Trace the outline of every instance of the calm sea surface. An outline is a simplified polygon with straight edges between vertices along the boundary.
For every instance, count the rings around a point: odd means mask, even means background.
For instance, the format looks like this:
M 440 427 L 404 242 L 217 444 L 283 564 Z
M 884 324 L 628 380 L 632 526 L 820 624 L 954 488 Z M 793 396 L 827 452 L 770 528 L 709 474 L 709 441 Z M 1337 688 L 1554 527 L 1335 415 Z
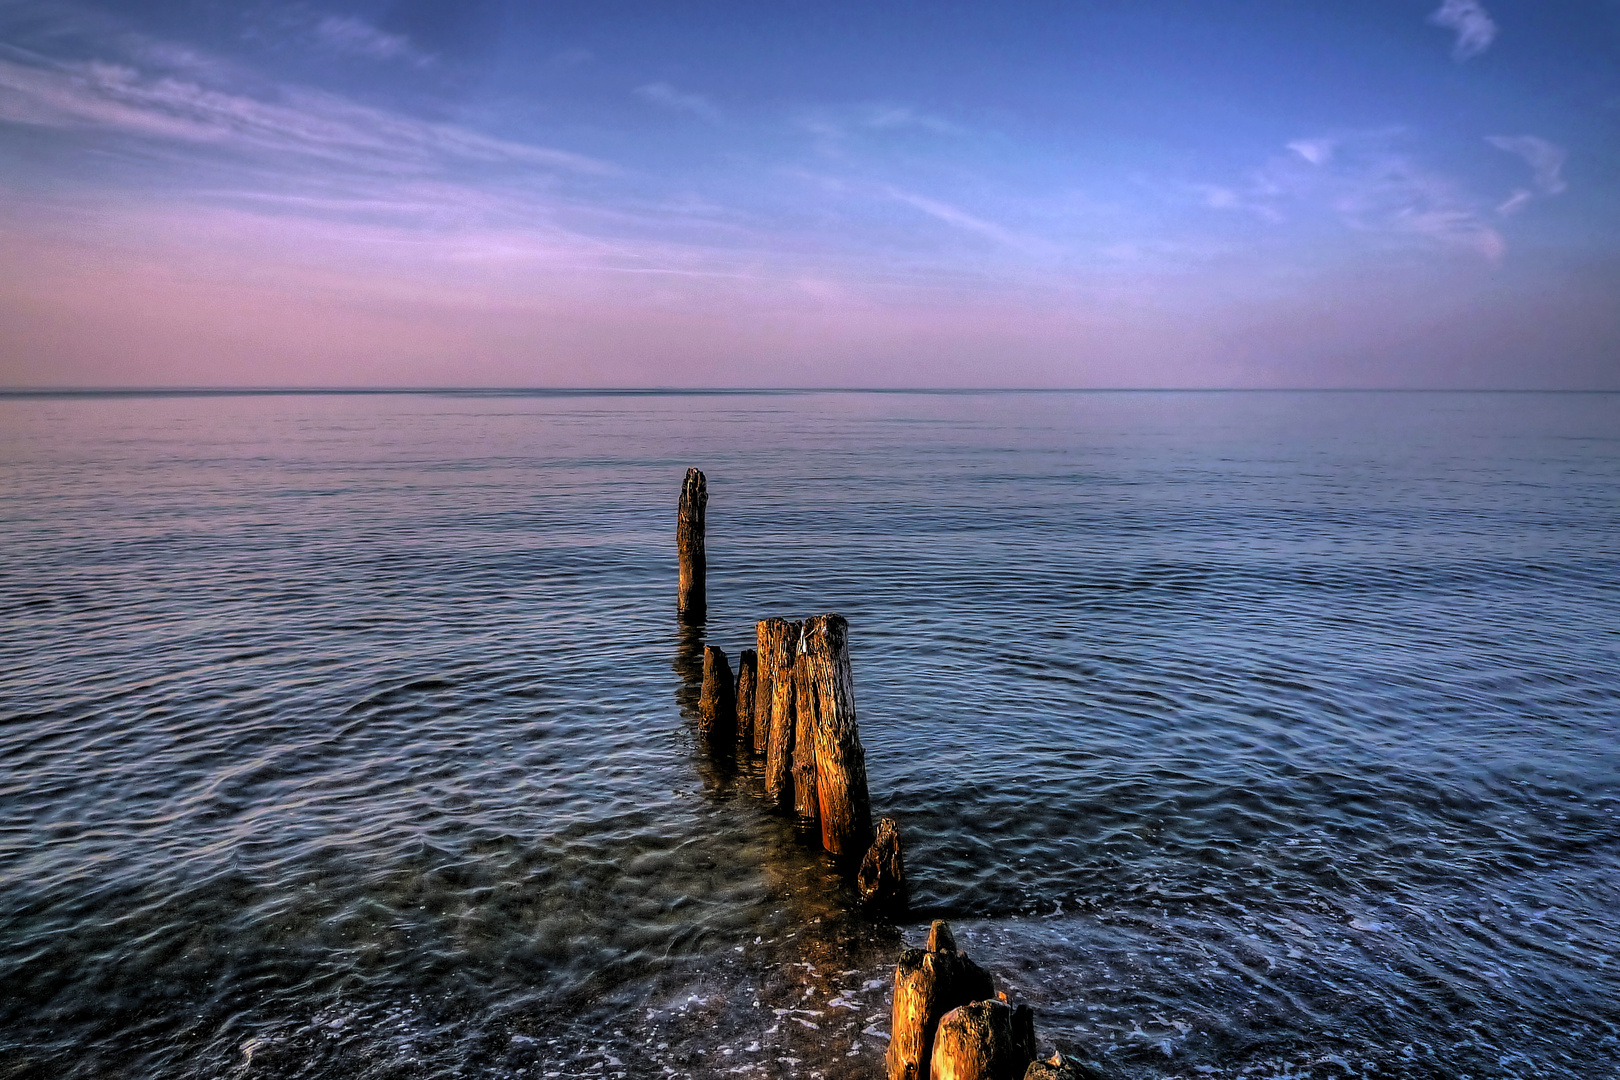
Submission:
M 1101 393 L 9 397 L 0 411 L 0 1078 L 874 1076 L 881 1068 L 895 955 L 938 915 L 1015 998 L 1034 1002 L 1041 1043 L 1096 1060 L 1118 1077 L 1612 1078 L 1620 1075 L 1620 395 Z M 913 882 L 913 919 L 896 928 L 853 911 L 848 886 L 759 798 L 757 769 L 708 760 L 694 741 L 690 712 L 701 645 L 750 646 L 758 617 L 846 615 L 875 810 L 899 819 Z M 675 497 L 689 464 L 708 472 L 710 622 L 685 634 L 675 622 Z

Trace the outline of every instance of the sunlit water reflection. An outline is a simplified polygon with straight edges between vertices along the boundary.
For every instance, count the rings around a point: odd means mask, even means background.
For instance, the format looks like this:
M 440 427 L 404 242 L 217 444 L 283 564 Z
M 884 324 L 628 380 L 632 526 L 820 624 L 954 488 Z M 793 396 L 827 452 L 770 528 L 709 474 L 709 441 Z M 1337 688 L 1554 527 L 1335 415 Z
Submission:
M 1620 1055 L 1620 396 L 1275 394 L 829 395 L 66 397 L 0 400 L 6 632 L 0 642 L 0 1076 L 15 1077 L 863 1076 L 880 1070 L 893 958 L 933 914 L 1037 1012 L 1042 1043 L 1096 1059 L 1121 1076 L 1612 1077 Z M 896 929 L 853 912 L 847 885 L 757 797 L 757 774 L 700 753 L 689 720 L 702 644 L 747 646 L 755 617 L 826 610 L 849 616 L 860 716 L 876 808 L 902 822 L 917 920 Z M 694 634 L 674 622 L 673 502 L 687 464 L 709 473 L 710 623 Z

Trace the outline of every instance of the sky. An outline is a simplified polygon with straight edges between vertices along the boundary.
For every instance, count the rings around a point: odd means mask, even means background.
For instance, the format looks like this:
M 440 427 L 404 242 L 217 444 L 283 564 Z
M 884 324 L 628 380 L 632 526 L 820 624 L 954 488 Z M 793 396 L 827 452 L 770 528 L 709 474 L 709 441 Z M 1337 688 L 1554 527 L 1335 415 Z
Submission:
M 1145 0 L 970 3 L 809 0 L 551 3 L 546 0 L 125 0 L 0 0 L 0 386 L 1003 387 L 1358 387 L 1620 389 L 1620 0 Z

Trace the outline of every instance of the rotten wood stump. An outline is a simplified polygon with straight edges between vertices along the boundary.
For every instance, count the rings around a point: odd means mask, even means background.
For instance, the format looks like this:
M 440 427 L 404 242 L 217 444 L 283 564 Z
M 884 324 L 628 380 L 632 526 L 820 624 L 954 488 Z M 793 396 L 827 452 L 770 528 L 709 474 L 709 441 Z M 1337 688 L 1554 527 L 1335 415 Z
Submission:
M 677 545 L 679 561 L 678 615 L 686 621 L 702 621 L 706 616 L 706 555 L 705 550 L 706 476 L 696 468 L 688 468 L 680 495 L 677 524 Z
M 813 683 L 817 713 L 815 723 L 815 779 L 824 850 L 842 859 L 859 859 L 867 850 L 873 840 L 870 805 L 863 751 L 859 736 L 848 647 L 848 623 L 841 615 L 825 614 L 805 621 L 800 645 L 806 659 L 807 676 Z
M 795 646 L 800 634 L 800 623 L 773 618 L 762 623 L 763 644 L 760 650 L 761 690 L 768 672 L 770 690 L 766 739 L 765 787 L 767 798 L 778 806 L 788 804 L 792 797 L 791 765 L 795 722 L 795 698 L 792 674 Z M 756 691 L 756 726 L 758 722 L 760 702 Z
M 1028 1006 L 1011 1007 L 1007 1002 L 993 998 L 971 1002 L 949 1011 L 941 1018 L 932 1046 L 929 1075 L 932 1080 L 1021 1080 L 1034 1057 L 1033 1013 Z
M 1054 1052 L 1053 1056 L 1045 1061 L 1036 1061 L 1029 1065 L 1024 1074 L 1023 1080 L 1105 1080 L 1105 1074 L 1090 1064 L 1074 1059 L 1065 1058 L 1059 1053 Z
M 752 750 L 754 741 L 755 701 L 758 675 L 757 650 L 745 649 L 740 652 L 738 663 L 736 692 L 737 738 L 740 746 L 745 750 Z
M 857 884 L 863 902 L 878 911 L 897 912 L 905 909 L 907 902 L 907 889 L 902 852 L 897 825 L 892 818 L 885 817 L 878 821 L 874 840 L 864 857 L 857 876 Z M 949 947 L 954 952 L 953 941 Z
M 734 683 L 726 654 L 714 645 L 704 648 L 703 677 L 698 707 L 699 729 L 703 737 L 716 746 L 730 743 L 736 738 L 737 712 Z
M 791 767 L 794 809 L 799 821 L 814 825 L 819 817 L 816 747 L 816 729 L 819 713 L 815 682 L 810 669 L 810 658 L 801 651 L 795 657 L 792 671 L 795 696 L 795 717 Z
M 930 932 L 929 950 L 907 949 L 902 952 L 895 974 L 891 1035 L 887 1059 L 889 1080 L 929 1080 L 936 1030 L 943 1015 L 960 1006 L 995 996 L 990 975 L 957 950 L 947 923 L 936 920 Z

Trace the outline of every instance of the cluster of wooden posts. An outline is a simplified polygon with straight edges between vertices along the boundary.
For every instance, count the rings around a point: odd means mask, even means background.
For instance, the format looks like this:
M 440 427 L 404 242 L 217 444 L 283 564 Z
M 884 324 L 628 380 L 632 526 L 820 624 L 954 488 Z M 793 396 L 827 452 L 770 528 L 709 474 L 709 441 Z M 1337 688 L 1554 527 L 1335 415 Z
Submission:
M 1027 1005 L 1011 1006 L 1005 992 L 996 992 L 991 975 L 959 950 L 947 923 L 936 919 L 931 927 L 925 948 L 903 949 L 895 971 L 890 1044 L 886 1061 L 889 1080 L 1100 1080 L 1092 1069 L 1056 1054 L 1046 1061 L 1037 1061 L 1033 1010 Z
M 823 849 L 848 868 L 858 865 L 857 884 L 864 902 L 892 912 L 905 907 L 905 877 L 898 827 L 889 817 L 872 824 L 864 754 L 857 724 L 845 618 L 827 613 L 797 622 L 771 617 L 756 623 L 756 649 L 742 649 L 734 677 L 726 653 L 714 646 L 705 647 L 698 713 L 700 735 L 712 749 L 762 756 L 766 799 L 819 831 Z M 1026 1004 L 1013 1008 L 987 972 L 958 950 L 948 925 L 935 920 L 925 949 L 905 949 L 896 967 L 888 1080 L 1083 1080 L 1092 1074 L 1058 1056 L 1037 1062 L 1033 1012 Z M 680 564 L 678 611 L 683 620 L 700 623 L 706 616 L 706 476 L 695 468 L 687 471 L 679 502 L 677 536 Z
M 823 850 L 857 873 L 857 885 L 865 902 L 893 911 L 906 903 L 903 860 L 897 825 L 888 817 L 873 825 L 863 749 L 859 735 L 848 646 L 848 622 L 839 614 L 825 614 L 798 621 L 767 617 L 756 624 L 756 649 L 741 651 L 734 677 L 726 653 L 713 645 L 705 648 L 698 712 L 700 735 L 710 746 L 763 757 L 765 796 L 774 804 L 795 814 L 807 827 L 818 827 Z M 705 536 L 707 495 L 705 474 L 694 468 L 687 471 L 679 502 L 676 538 L 680 562 L 678 611 L 689 622 L 703 621 L 707 613 Z

